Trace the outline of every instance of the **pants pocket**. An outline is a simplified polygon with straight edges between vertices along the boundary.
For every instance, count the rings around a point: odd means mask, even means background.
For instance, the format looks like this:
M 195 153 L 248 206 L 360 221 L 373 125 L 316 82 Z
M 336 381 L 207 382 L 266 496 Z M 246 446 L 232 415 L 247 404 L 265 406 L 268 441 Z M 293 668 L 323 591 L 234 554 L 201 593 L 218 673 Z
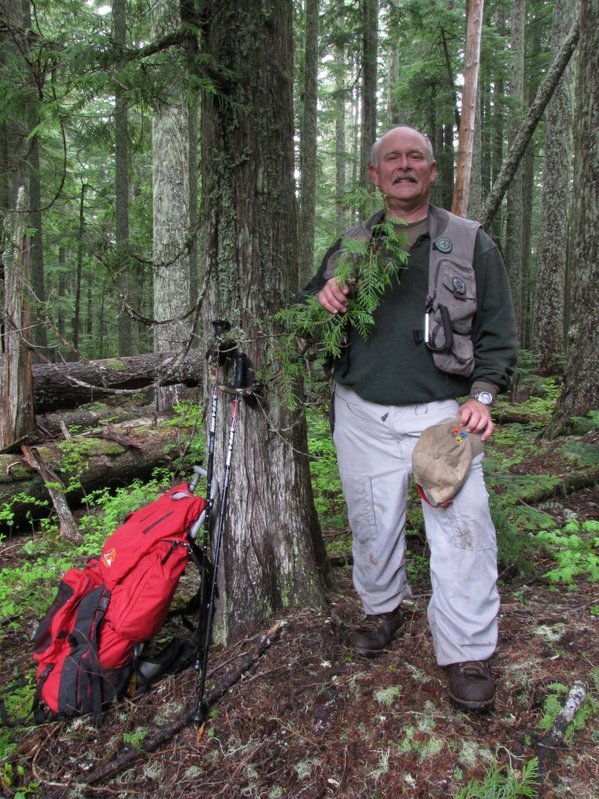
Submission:
M 348 510 L 348 518 L 353 537 L 355 543 L 368 548 L 372 547 L 377 535 L 377 528 L 374 504 L 372 478 L 367 475 L 354 474 L 345 472 L 341 474 L 342 484 Z

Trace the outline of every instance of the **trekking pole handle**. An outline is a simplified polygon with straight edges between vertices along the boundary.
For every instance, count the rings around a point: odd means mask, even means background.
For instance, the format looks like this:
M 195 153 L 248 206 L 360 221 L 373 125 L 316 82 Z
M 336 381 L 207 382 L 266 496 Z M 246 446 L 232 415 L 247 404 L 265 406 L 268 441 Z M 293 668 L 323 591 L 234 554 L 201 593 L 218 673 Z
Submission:
M 189 484 L 189 489 L 193 494 L 201 478 L 207 476 L 207 471 L 198 465 L 194 465 L 194 476 Z
M 235 364 L 234 389 L 240 391 L 247 388 L 249 383 L 248 379 L 249 359 L 245 353 L 238 353 L 235 357 Z

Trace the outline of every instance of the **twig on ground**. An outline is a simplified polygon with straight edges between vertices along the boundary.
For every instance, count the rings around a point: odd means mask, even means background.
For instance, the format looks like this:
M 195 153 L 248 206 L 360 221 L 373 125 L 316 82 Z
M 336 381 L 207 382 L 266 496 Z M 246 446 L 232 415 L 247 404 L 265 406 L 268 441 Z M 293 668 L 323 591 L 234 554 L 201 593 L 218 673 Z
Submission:
M 565 731 L 584 701 L 587 691 L 587 687 L 584 682 L 576 679 L 572 684 L 564 706 L 556 718 L 551 730 L 538 741 L 537 746 L 539 783 L 542 784 L 547 774 L 548 768 L 556 757 L 556 751 L 563 743 Z
M 130 766 L 135 760 L 155 750 L 193 721 L 196 710 L 195 701 L 175 721 L 159 728 L 136 748 L 127 748 L 111 762 L 85 775 L 81 781 L 72 781 L 79 785 L 88 786 L 111 777 L 126 767 Z M 237 668 L 223 676 L 223 678 L 207 692 L 206 702 L 209 707 L 213 706 L 254 664 L 278 638 L 282 627 L 282 623 L 277 623 L 262 636 Z M 74 783 L 70 783 L 61 790 L 50 795 L 46 799 L 61 799 L 66 796 Z

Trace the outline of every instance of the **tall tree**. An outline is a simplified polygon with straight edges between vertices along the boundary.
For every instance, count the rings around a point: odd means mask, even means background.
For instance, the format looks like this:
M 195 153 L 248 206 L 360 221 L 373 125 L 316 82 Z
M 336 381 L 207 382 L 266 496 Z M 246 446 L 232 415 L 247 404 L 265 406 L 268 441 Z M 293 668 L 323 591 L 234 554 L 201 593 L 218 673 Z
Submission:
M 205 336 L 209 338 L 212 320 L 229 319 L 238 347 L 246 352 L 257 374 L 266 374 L 277 363 L 270 347 L 272 314 L 297 288 L 297 241 L 293 178 L 293 152 L 291 0 L 265 0 L 259 6 L 240 0 L 211 0 L 207 2 L 203 49 L 223 76 L 217 83 L 218 93 L 207 93 L 204 98 L 201 135 L 203 244 L 208 287 L 202 310 Z M 309 481 L 305 419 L 278 396 L 274 386 L 266 385 L 266 395 L 253 407 L 242 403 L 238 423 L 238 449 L 233 456 L 219 592 L 224 639 L 240 634 L 248 625 L 291 603 L 320 603 L 321 597 L 315 564 L 324 560 L 324 550 Z M 218 453 L 226 448 L 226 414 L 224 408 L 217 433 Z M 219 378 L 231 381 L 231 370 Z M 268 60 L 261 54 L 268 49 Z
M 524 320 L 522 261 L 522 238 L 523 194 L 522 171 L 518 167 L 509 188 L 507 198 L 507 216 L 504 252 L 507 266 L 510 275 L 514 307 L 520 332 L 522 332 Z M 515 0 L 512 4 L 510 40 L 513 56 L 510 75 L 511 123 L 508 140 L 511 145 L 516 137 L 519 121 L 523 118 L 524 96 L 525 39 L 525 16 L 526 0 Z
M 363 46 L 362 50 L 361 121 L 360 154 L 360 185 L 369 189 L 368 166 L 370 160 L 371 148 L 376 138 L 377 128 L 377 81 L 378 77 L 377 60 L 378 46 L 378 0 L 361 0 L 362 16 L 362 34 Z
M 114 86 L 114 97 L 115 189 L 115 241 L 117 258 L 118 282 L 119 290 L 123 298 L 118 319 L 119 355 L 129 355 L 133 353 L 132 330 L 132 322 L 126 305 L 131 299 L 129 288 L 132 281 L 131 264 L 129 249 L 129 136 L 127 96 L 118 72 Z M 119 52 L 123 54 L 127 43 L 126 6 L 125 0 L 113 0 L 112 5 L 114 40 Z
M 27 215 L 26 191 L 24 185 L 18 190 L 15 210 L 9 213 L 4 231 L 4 246 L 0 254 L 4 268 L 5 292 L 0 324 L 2 331 L 2 358 L 0 376 L 0 449 L 7 448 L 30 434 L 35 428 L 31 358 L 31 353 L 26 344 L 25 334 L 29 328 L 30 316 L 28 304 L 29 296 L 28 289 L 30 281 L 30 249 L 27 234 Z
M 160 99 L 152 123 L 153 208 L 154 316 L 156 322 L 154 334 L 154 351 L 177 351 L 185 342 L 189 334 L 184 318 L 189 308 L 189 286 L 190 276 L 188 242 L 190 233 L 189 204 L 189 127 L 185 72 L 177 56 L 173 54 L 179 69 L 179 81 L 173 81 Z M 153 29 L 156 37 L 180 30 L 180 5 L 174 0 L 158 0 L 153 7 Z M 161 391 L 161 400 L 168 404 L 167 391 Z
M 320 0 L 305 0 L 305 34 L 304 57 L 303 108 L 300 143 L 300 232 L 300 282 L 305 282 L 313 271 L 316 192 L 317 144 L 318 54 L 318 37 Z
M 346 102 L 349 94 L 346 89 L 345 60 L 345 46 L 343 41 L 337 40 L 335 46 L 335 174 L 335 231 L 339 236 L 346 228 L 345 196 L 346 186 L 346 165 L 347 161 L 346 152 L 347 125 L 346 114 Z
M 559 371 L 565 348 L 564 309 L 565 301 L 568 225 L 572 154 L 572 96 L 573 68 L 568 66 L 561 78 L 548 105 L 545 137 L 541 221 L 537 250 L 538 275 L 537 280 L 533 343 L 535 350 L 539 357 L 539 367 L 541 374 L 550 374 Z M 556 0 L 554 6 L 551 51 L 554 58 L 572 24 L 576 11 L 576 0 Z
M 583 416 L 598 406 L 599 388 L 599 371 L 597 367 L 597 354 L 599 350 L 599 327 L 595 322 L 599 305 L 599 273 L 597 269 L 599 258 L 599 238 L 596 224 L 599 213 L 599 84 L 597 80 L 599 73 L 599 0 L 582 0 L 580 6 L 580 35 L 575 118 L 575 166 L 574 189 L 575 206 L 574 299 L 572 306 L 572 321 L 567 340 L 567 368 L 562 392 L 556 408 L 549 432 L 555 435 L 570 429 L 573 416 Z
M 484 0 L 468 0 L 468 9 L 466 41 L 464 59 L 464 84 L 460 120 L 456 175 L 452 208 L 452 212 L 460 216 L 465 216 L 468 208 L 468 203 L 473 155 L 476 115 L 478 104 L 478 88 Z

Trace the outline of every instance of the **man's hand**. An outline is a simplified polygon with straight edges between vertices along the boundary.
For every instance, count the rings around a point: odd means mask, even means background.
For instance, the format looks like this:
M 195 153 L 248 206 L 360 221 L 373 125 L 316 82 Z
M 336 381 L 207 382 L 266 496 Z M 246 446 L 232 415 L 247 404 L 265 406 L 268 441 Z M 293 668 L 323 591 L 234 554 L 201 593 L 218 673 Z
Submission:
M 344 283 L 338 281 L 336 277 L 333 277 L 328 280 L 323 288 L 317 295 L 318 300 L 322 307 L 333 314 L 343 313 L 347 311 L 348 303 L 349 287 Z
M 474 433 L 480 434 L 481 440 L 485 441 L 492 435 L 494 428 L 494 424 L 492 420 L 490 407 L 472 398 L 470 398 L 460 406 L 458 412 L 458 418 L 467 431 Z

